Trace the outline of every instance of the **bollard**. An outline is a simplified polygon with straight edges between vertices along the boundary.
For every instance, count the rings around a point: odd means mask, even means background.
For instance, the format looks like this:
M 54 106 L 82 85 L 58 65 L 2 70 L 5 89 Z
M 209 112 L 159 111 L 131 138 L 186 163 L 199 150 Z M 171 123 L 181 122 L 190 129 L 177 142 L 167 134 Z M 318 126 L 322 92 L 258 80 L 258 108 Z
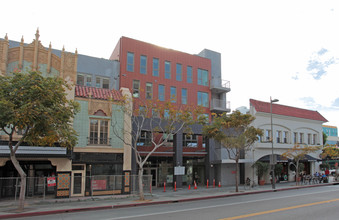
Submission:
M 197 185 L 195 180 L 194 183 L 194 189 L 197 189 Z
M 174 191 L 176 191 L 176 180 L 174 183 Z
M 164 192 L 166 192 L 166 183 L 164 181 Z
M 209 180 L 207 178 L 207 184 L 206 186 L 208 189 L 209 185 Z
M 190 183 L 188 189 L 189 191 L 191 188 Z
M 213 188 L 215 188 L 215 179 L 213 179 Z

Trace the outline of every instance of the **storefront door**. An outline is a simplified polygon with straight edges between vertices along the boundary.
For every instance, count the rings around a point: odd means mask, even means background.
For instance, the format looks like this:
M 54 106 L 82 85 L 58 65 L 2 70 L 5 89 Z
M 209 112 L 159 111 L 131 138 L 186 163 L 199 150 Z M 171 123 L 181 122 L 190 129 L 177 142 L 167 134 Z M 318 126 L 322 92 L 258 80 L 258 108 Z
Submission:
M 83 170 L 78 169 L 80 170 L 73 170 L 72 173 L 72 180 L 71 195 L 74 196 L 84 196 L 85 188 L 85 172 L 84 168 Z M 76 165 L 79 166 L 85 166 L 83 165 Z

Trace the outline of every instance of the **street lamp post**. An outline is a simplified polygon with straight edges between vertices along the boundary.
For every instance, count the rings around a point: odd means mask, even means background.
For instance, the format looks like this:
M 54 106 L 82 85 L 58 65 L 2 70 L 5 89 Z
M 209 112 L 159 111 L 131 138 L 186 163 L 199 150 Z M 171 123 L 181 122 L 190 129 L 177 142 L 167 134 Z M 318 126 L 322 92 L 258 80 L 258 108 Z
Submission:
M 276 161 L 274 159 L 274 151 L 273 140 L 274 142 L 273 135 L 273 125 L 272 108 L 272 103 L 280 101 L 277 99 L 273 99 L 273 101 L 271 96 L 270 98 L 270 109 L 271 125 L 271 137 L 272 151 L 270 163 L 271 163 L 271 167 L 272 181 L 272 189 L 275 189 L 275 174 L 274 170 Z

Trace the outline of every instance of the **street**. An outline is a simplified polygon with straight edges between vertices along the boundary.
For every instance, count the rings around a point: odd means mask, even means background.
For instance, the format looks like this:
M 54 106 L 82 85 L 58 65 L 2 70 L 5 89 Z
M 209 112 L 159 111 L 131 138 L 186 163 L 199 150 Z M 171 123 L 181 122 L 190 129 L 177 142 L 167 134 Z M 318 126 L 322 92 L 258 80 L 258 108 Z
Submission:
M 105 210 L 83 212 L 56 214 L 57 215 L 40 216 L 20 219 L 79 219 L 115 220 L 122 219 L 131 219 L 146 220 L 159 219 L 163 220 L 172 219 L 196 220 L 217 219 L 272 219 L 276 220 L 283 219 L 338 219 L 339 213 L 339 185 L 329 186 L 282 191 L 232 197 L 226 198 L 205 200 L 168 204 Z

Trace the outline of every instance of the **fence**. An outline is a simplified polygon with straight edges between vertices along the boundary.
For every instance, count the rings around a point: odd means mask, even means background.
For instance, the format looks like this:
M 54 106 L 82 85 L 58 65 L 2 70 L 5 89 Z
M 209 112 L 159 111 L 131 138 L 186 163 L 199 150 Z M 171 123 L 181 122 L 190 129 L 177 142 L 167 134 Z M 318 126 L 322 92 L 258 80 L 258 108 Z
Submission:
M 70 196 L 82 196 L 113 195 L 125 193 L 133 194 L 137 194 L 139 190 L 138 177 L 137 175 L 130 175 L 128 180 L 125 180 L 126 176 L 120 175 L 107 175 L 85 176 L 80 176 L 74 175 L 69 182 Z M 57 177 L 26 177 L 26 198 L 38 198 L 43 199 L 56 197 L 57 185 Z M 0 177 L 0 198 L 9 198 L 17 200 L 19 196 L 21 179 L 20 177 Z M 151 193 L 152 175 L 143 175 L 143 185 L 145 193 Z M 128 192 L 124 189 L 126 181 L 128 181 Z

